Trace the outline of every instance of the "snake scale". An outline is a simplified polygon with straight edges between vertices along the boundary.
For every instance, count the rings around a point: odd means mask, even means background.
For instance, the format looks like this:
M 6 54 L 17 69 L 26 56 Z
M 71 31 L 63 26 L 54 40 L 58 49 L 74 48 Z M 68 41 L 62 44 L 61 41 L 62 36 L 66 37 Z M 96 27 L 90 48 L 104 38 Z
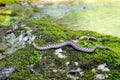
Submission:
M 97 45 L 91 48 L 86 48 L 79 46 L 74 42 L 69 40 L 67 41 L 56 44 L 52 44 L 44 46 L 41 46 L 41 47 L 36 44 L 31 38 L 32 37 L 29 38 L 32 43 L 33 46 L 37 49 L 41 51 L 51 49 L 59 48 L 65 46 L 70 46 L 77 50 L 78 51 L 80 51 L 90 53 L 94 52 L 97 48 L 104 49 L 110 49 L 104 46 L 101 46 Z

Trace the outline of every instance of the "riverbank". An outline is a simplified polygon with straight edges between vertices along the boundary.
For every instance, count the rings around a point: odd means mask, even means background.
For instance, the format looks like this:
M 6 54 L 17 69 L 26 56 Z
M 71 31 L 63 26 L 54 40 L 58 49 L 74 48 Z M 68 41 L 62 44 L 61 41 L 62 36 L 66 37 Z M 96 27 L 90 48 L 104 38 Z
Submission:
M 21 24 L 19 24 L 19 28 L 13 33 L 17 36 L 18 36 L 22 33 L 18 33 L 22 30 L 23 32 L 25 28 L 29 26 L 29 28 L 34 28 L 32 35 L 38 35 L 41 37 L 37 39 L 35 39 L 35 43 L 40 46 L 45 45 L 59 43 L 62 41 L 63 42 L 67 40 L 71 40 L 75 41 L 77 45 L 84 47 L 91 48 L 96 45 L 100 45 L 105 46 L 110 48 L 111 50 L 102 49 L 98 49 L 96 50 L 92 53 L 87 53 L 79 51 L 77 51 L 71 47 L 69 46 L 65 46 L 60 48 L 61 50 L 57 53 L 55 53 L 57 49 L 52 49 L 43 51 L 39 51 L 34 48 L 31 44 L 25 44 L 27 45 L 23 48 L 19 49 L 11 54 L 12 55 L 7 56 L 0 60 L 0 68 L 2 68 L 8 66 L 15 66 L 17 67 L 17 71 L 7 78 L 11 80 L 16 79 L 62 79 L 66 80 L 72 78 L 84 79 L 88 79 L 92 80 L 96 78 L 98 74 L 106 75 L 109 77 L 105 77 L 103 78 L 112 79 L 119 79 L 120 77 L 119 67 L 120 65 L 120 50 L 120 39 L 116 37 L 108 36 L 89 31 L 73 31 L 63 26 L 56 24 L 44 21 L 37 19 L 39 20 L 28 20 Z M 101 70 L 97 70 L 96 68 L 101 64 L 106 64 L 109 69 L 109 70 L 101 72 Z M 70 73 L 71 77 L 66 74 L 71 70 L 75 70 L 77 69 L 80 68 L 80 73 L 82 72 L 82 74 L 81 74 L 74 75 Z M 31 73 L 28 69 L 32 67 L 34 71 L 34 73 Z M 63 55 L 67 57 L 60 57 L 59 58 L 58 53 L 61 53 L 59 54 Z M 2 50 L 1 51 L 2 55 L 6 54 L 4 53 L 5 49 L 4 49 Z M 24 27 L 21 26 L 24 25 Z M 93 70 L 94 68 L 95 72 Z M 62 49 L 62 54 L 61 51 Z M 69 63 L 70 61 L 70 65 Z

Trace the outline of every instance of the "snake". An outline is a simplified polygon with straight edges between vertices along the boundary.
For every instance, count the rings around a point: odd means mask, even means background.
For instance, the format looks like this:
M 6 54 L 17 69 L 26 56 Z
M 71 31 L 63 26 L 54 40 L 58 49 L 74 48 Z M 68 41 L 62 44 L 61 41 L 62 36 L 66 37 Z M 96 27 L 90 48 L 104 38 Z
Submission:
M 47 50 L 51 49 L 60 48 L 64 46 L 70 46 L 74 48 L 75 50 L 85 52 L 90 53 L 94 52 L 97 48 L 104 49 L 108 49 L 111 50 L 109 48 L 104 46 L 96 45 L 91 48 L 87 48 L 85 47 L 79 46 L 74 42 L 71 40 L 66 41 L 56 44 L 51 44 L 43 46 L 38 46 L 34 41 L 31 36 L 31 33 L 29 33 L 29 37 L 28 35 L 30 41 L 35 48 L 40 51 Z M 13 32 L 14 31 L 10 30 L 5 33 L 8 34 L 9 34 Z
M 60 48 L 64 46 L 70 46 L 74 48 L 75 50 L 85 52 L 90 53 L 94 52 L 97 48 L 102 49 L 110 49 L 108 47 L 96 45 L 95 46 L 91 48 L 87 48 L 85 47 L 79 46 L 74 42 L 71 40 L 66 41 L 56 44 L 51 44 L 43 46 L 39 46 L 34 42 L 35 41 L 31 39 L 33 38 L 29 37 L 29 39 L 34 47 L 38 50 L 42 51 L 52 49 Z

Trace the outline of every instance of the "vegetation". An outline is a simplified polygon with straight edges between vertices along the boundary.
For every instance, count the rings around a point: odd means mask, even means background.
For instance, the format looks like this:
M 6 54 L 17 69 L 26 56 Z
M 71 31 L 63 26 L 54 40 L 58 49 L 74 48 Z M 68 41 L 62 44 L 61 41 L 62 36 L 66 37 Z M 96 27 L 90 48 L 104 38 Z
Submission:
M 82 68 L 85 73 L 83 76 L 78 76 L 83 79 L 87 79 L 92 80 L 94 77 L 94 73 L 90 70 L 93 68 L 97 67 L 97 65 L 101 64 L 106 63 L 110 69 L 109 75 L 110 74 L 111 74 L 109 78 L 107 79 L 115 80 L 120 78 L 120 73 L 119 69 L 120 65 L 120 39 L 116 37 L 113 37 L 109 35 L 105 35 L 99 34 L 95 32 L 87 31 L 73 31 L 69 29 L 68 29 L 63 26 L 48 22 L 39 20 L 30 20 L 25 22 L 26 25 L 32 28 L 34 28 L 34 26 L 37 26 L 35 31 L 31 34 L 37 35 L 41 35 L 41 38 L 35 40 L 36 44 L 40 45 L 44 45 L 48 44 L 57 43 L 61 41 L 59 40 L 78 40 L 78 42 L 77 44 L 82 46 L 85 47 L 91 47 L 97 44 L 106 46 L 112 49 L 112 51 L 110 50 L 98 49 L 93 53 L 91 54 L 78 51 L 77 51 L 70 47 L 62 47 L 62 49 L 67 52 L 63 52 L 65 53 L 63 54 L 67 56 L 67 58 L 63 59 L 58 58 L 54 53 L 55 51 L 55 49 L 48 50 L 44 51 L 38 51 L 30 44 L 27 45 L 24 49 L 20 49 L 8 57 L 0 61 L 0 67 L 9 66 L 17 66 L 17 71 L 8 78 L 8 79 L 12 80 L 21 79 L 29 79 L 33 80 L 42 79 L 62 79 L 67 80 L 66 73 L 69 69 L 74 69 L 77 67 L 71 63 L 70 66 L 66 67 L 65 64 L 68 61 L 75 61 L 79 63 L 79 67 Z M 81 36 L 85 36 L 87 35 L 96 37 L 96 40 L 85 40 L 80 38 Z M 34 68 L 36 71 L 36 73 L 30 73 L 28 65 L 29 66 L 34 64 L 35 65 Z M 54 72 L 54 70 L 59 70 L 56 72 Z M 87 43 L 87 45 L 84 44 Z M 62 70 L 64 71 L 60 71 L 61 70 Z
M 0 3 L 8 4 L 17 2 L 17 0 L 0 0 Z
M 28 2 L 32 2 L 32 0 L 0 0 L 0 3 L 5 4 L 11 4 L 18 3 L 22 3 L 26 1 Z M 38 0 L 33 0 L 36 1 Z

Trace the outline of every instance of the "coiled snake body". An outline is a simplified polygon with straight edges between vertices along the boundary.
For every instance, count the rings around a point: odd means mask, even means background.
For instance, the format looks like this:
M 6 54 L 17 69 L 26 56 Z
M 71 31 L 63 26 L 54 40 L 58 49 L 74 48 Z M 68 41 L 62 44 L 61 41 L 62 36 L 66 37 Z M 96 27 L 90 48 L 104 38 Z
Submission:
M 40 47 L 41 46 L 36 45 L 36 44 L 30 37 L 30 41 L 31 41 L 33 46 L 37 49 L 41 51 L 44 50 L 52 49 L 57 48 L 59 48 L 65 46 L 70 46 L 79 51 L 90 53 L 96 51 L 94 50 L 98 48 L 103 49 L 110 49 L 104 46 L 101 46 L 97 45 L 92 48 L 85 48 L 77 45 L 75 42 L 71 41 L 67 41 L 60 43 L 56 44 L 52 44 Z

